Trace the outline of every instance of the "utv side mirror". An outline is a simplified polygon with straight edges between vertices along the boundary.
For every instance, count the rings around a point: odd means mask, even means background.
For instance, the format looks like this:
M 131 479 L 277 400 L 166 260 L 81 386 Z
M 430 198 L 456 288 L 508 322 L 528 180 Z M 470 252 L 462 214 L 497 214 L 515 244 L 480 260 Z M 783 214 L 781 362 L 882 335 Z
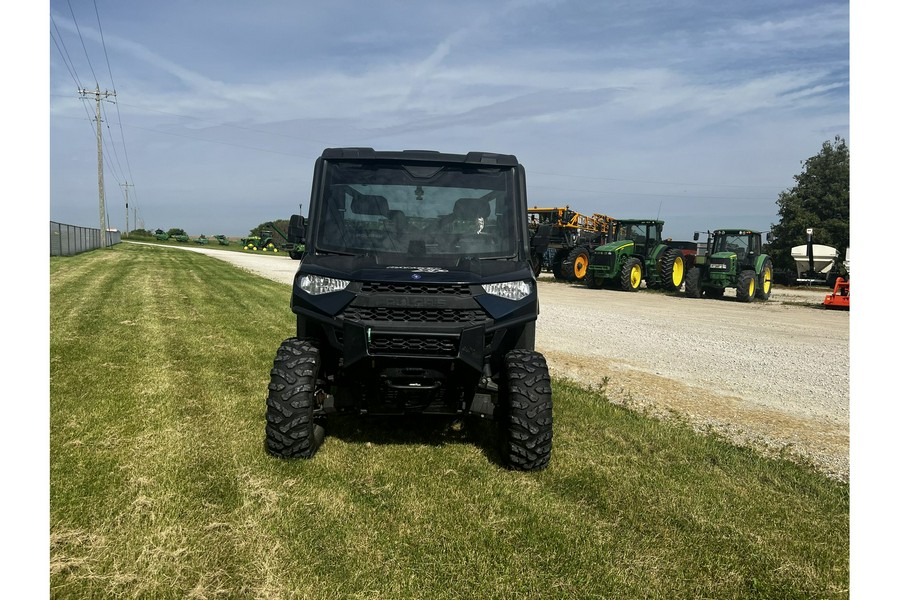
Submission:
M 288 241 L 291 243 L 298 243 L 305 244 L 305 227 L 306 225 L 304 217 L 295 214 L 291 216 L 288 229 Z

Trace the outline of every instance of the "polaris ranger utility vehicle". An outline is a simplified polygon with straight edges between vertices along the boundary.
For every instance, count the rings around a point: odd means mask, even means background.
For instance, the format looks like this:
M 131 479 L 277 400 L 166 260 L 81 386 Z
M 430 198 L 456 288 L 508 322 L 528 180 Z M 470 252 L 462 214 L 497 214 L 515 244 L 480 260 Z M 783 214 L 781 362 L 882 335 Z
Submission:
M 684 255 L 683 250 L 668 246 L 662 239 L 663 220 L 615 220 L 609 242 L 592 250 L 584 282 L 591 288 L 599 288 L 610 283 L 626 291 L 637 291 L 642 281 L 646 281 L 648 287 L 674 291 L 680 289 L 684 278 Z
M 266 445 L 269 452 L 280 457 L 312 458 L 323 438 L 322 417 L 344 411 L 365 415 L 427 414 L 490 417 L 498 421 L 502 456 L 512 469 L 533 470 L 548 467 L 552 442 L 552 394 L 546 360 L 534 348 L 538 303 L 536 281 L 529 259 L 525 173 L 515 156 L 474 152 L 463 155 L 423 151 L 375 151 L 370 148 L 327 148 L 316 162 L 304 241 L 306 250 L 295 277 L 290 307 L 297 316 L 296 336 L 284 341 L 275 356 L 267 401 Z
M 696 258 L 695 265 L 688 273 L 685 280 L 685 296 L 698 299 L 703 295 L 715 298 L 721 298 L 726 288 L 736 288 L 736 297 L 740 302 L 767 301 L 770 295 L 772 283 L 773 265 L 771 258 L 762 251 L 761 232 L 737 229 L 718 229 L 708 233 L 707 254 Z M 699 239 L 699 233 L 695 233 L 694 240 Z M 771 232 L 767 236 L 767 241 L 771 241 Z

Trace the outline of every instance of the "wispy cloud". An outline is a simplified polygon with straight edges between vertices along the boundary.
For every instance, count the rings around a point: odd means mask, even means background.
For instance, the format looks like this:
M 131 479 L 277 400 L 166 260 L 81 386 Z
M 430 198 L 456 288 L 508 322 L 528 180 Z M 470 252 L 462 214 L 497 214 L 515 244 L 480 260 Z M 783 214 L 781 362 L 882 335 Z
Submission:
M 461 0 L 452 4 L 395 2 L 338 4 L 266 3 L 229 7 L 207 0 L 185 3 L 162 0 L 150 7 L 117 3 L 101 6 L 103 37 L 116 77 L 125 130 L 134 135 L 129 152 L 147 196 L 157 180 L 178 189 L 192 186 L 185 172 L 217 173 L 198 194 L 212 202 L 266 182 L 309 177 L 291 157 L 312 157 L 326 145 L 350 144 L 511 151 L 528 159 L 534 172 L 549 174 L 530 179 L 540 193 L 561 198 L 575 195 L 593 203 L 610 186 L 583 186 L 575 176 L 589 172 L 623 181 L 614 188 L 624 194 L 660 194 L 660 187 L 642 188 L 634 181 L 737 182 L 766 183 L 770 189 L 789 183 L 799 164 L 835 134 L 849 134 L 849 5 L 825 0 L 744 3 L 643 1 L 517 0 L 501 3 Z M 60 56 L 51 52 L 51 120 L 54 157 L 76 147 L 85 126 L 69 127 L 73 119 L 86 120 Z M 67 3 L 51 0 L 51 15 L 71 49 L 81 49 Z M 92 10 L 77 20 L 93 60 L 104 60 Z M 53 166 L 54 190 L 75 190 L 91 177 L 76 178 L 57 161 Z M 271 203 L 276 207 L 297 191 L 273 189 Z M 84 53 L 72 51 L 81 73 Z M 761 210 L 774 214 L 774 200 Z M 708 195 L 729 196 L 724 188 Z

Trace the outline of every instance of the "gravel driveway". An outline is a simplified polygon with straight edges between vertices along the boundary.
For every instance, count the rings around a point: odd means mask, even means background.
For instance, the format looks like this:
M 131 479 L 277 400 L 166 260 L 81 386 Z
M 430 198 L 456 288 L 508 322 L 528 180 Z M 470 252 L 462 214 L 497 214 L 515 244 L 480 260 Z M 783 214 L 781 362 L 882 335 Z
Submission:
M 586 386 L 604 386 L 610 400 L 659 417 L 678 416 L 701 430 L 711 430 L 769 454 L 803 458 L 831 477 L 847 481 L 849 474 L 849 312 L 820 308 L 825 292 L 775 288 L 768 302 L 747 304 L 737 302 L 731 289 L 722 300 L 696 299 L 642 290 L 636 293 L 589 289 L 581 285 L 558 282 L 546 273 L 539 278 L 540 314 L 537 325 L 537 349 L 546 355 L 553 377 L 568 378 Z M 183 249 L 206 253 L 273 280 L 291 284 L 299 262 L 286 257 L 187 247 Z

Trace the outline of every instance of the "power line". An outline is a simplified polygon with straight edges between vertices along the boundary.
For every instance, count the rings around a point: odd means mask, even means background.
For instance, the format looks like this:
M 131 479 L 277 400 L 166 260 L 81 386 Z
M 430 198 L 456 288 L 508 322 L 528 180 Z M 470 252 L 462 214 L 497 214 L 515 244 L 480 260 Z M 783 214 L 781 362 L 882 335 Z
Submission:
M 106 110 L 104 107 L 104 116 L 107 122 L 106 128 L 110 146 L 112 147 L 115 160 L 118 167 L 118 173 L 124 173 L 118 154 L 118 152 L 115 141 L 112 135 L 108 124 L 109 122 L 109 118 Z M 115 173 L 115 168 L 114 170 L 110 164 L 110 168 L 114 171 L 114 176 L 119 183 L 119 177 Z M 112 91 L 115 93 L 115 90 Z
M 329 145 L 331 142 L 277 132 L 264 129 L 254 128 L 215 121 L 209 119 L 154 109 L 144 106 L 132 105 L 125 103 L 121 104 L 125 106 L 129 106 L 143 110 L 197 121 L 209 123 L 217 126 L 255 132 L 292 139 Z
M 69 0 L 66 1 L 70 9 L 75 26 L 83 49 L 89 66 L 96 83 L 99 87 L 98 79 L 95 74 L 82 36 L 73 10 L 71 4 Z
M 306 155 L 279 151 L 262 148 L 227 142 L 192 136 L 143 127 L 132 125 L 128 125 L 129 128 L 143 130 L 162 134 L 191 139 L 217 144 L 236 147 L 289 156 L 312 159 L 316 157 Z
M 718 195 L 702 195 L 692 194 L 688 195 L 672 193 L 658 192 L 659 193 L 629 192 L 600 189 L 592 189 L 588 190 L 584 189 L 545 186 L 529 183 L 529 190 L 549 189 L 558 192 L 590 194 L 594 196 L 600 195 L 615 196 L 629 196 L 655 198 L 678 198 L 691 200 L 698 199 L 736 200 L 741 201 L 769 201 L 770 197 L 733 197 Z
M 101 95 L 107 101 L 116 96 L 115 84 L 96 0 L 93 1 L 100 39 L 113 91 L 100 92 L 100 86 L 70 0 L 66 0 L 71 16 L 88 64 L 96 85 L 96 92 L 84 89 L 56 22 L 51 12 L 51 21 L 56 32 L 55 38 L 51 35 L 64 64 L 75 82 L 83 100 L 87 94 L 93 94 L 97 103 L 96 117 L 92 118 L 86 106 L 84 108 L 88 117 L 88 123 L 96 119 L 98 151 L 98 184 L 101 208 L 101 229 L 105 229 L 105 222 L 108 216 L 105 212 L 105 194 L 103 188 L 103 163 L 119 185 L 122 186 L 120 174 L 125 173 L 115 139 L 108 124 L 110 120 L 105 107 L 100 102 Z M 117 118 L 123 151 L 129 179 L 133 180 L 121 116 L 116 102 Z M 102 120 L 107 120 L 106 132 L 108 143 L 113 149 L 114 164 L 110 157 L 102 153 L 103 133 Z
M 99 13 L 96 0 L 93 1 L 102 45 L 110 77 L 111 84 L 113 88 L 113 92 L 117 91 L 112 72 L 104 37 Z M 125 139 L 121 116 L 119 109 L 118 102 L 113 103 L 116 107 L 117 117 L 122 143 L 128 175 L 133 180 Z M 118 163 L 118 155 L 116 151 L 116 158 Z M 119 166 L 121 171 L 121 162 Z M 115 153 L 115 145 L 114 150 Z
M 564 174 L 550 173 L 535 171 L 529 171 L 531 174 L 569 178 L 570 179 L 580 179 L 629 183 L 638 183 L 660 185 L 692 186 L 721 188 L 725 187 L 738 188 L 751 188 L 766 189 L 778 187 L 774 185 L 727 184 L 695 183 L 642 180 L 626 179 L 606 177 Z
M 56 47 L 69 73 L 76 85 L 76 89 L 82 89 L 82 85 L 78 76 L 77 71 L 68 51 L 58 27 L 51 12 L 51 21 L 56 32 L 55 38 L 52 31 L 50 33 Z M 83 105 L 87 118 L 89 124 L 91 120 L 90 111 Z
M 56 32 L 56 36 L 53 35 L 53 31 L 51 31 L 51 37 L 70 75 L 75 82 L 77 87 L 81 88 L 82 86 L 78 77 L 77 72 L 65 46 L 64 42 L 51 12 L 51 22 Z M 59 42 L 56 41 L 58 37 Z M 62 48 L 59 47 L 61 43 Z
M 97 18 L 98 28 L 99 34 L 100 32 L 101 43 L 106 61 L 113 91 L 115 91 L 115 85 L 109 61 L 107 50 L 105 44 L 105 40 L 103 34 L 99 13 L 97 7 L 96 0 L 92 3 L 94 4 L 95 12 Z

